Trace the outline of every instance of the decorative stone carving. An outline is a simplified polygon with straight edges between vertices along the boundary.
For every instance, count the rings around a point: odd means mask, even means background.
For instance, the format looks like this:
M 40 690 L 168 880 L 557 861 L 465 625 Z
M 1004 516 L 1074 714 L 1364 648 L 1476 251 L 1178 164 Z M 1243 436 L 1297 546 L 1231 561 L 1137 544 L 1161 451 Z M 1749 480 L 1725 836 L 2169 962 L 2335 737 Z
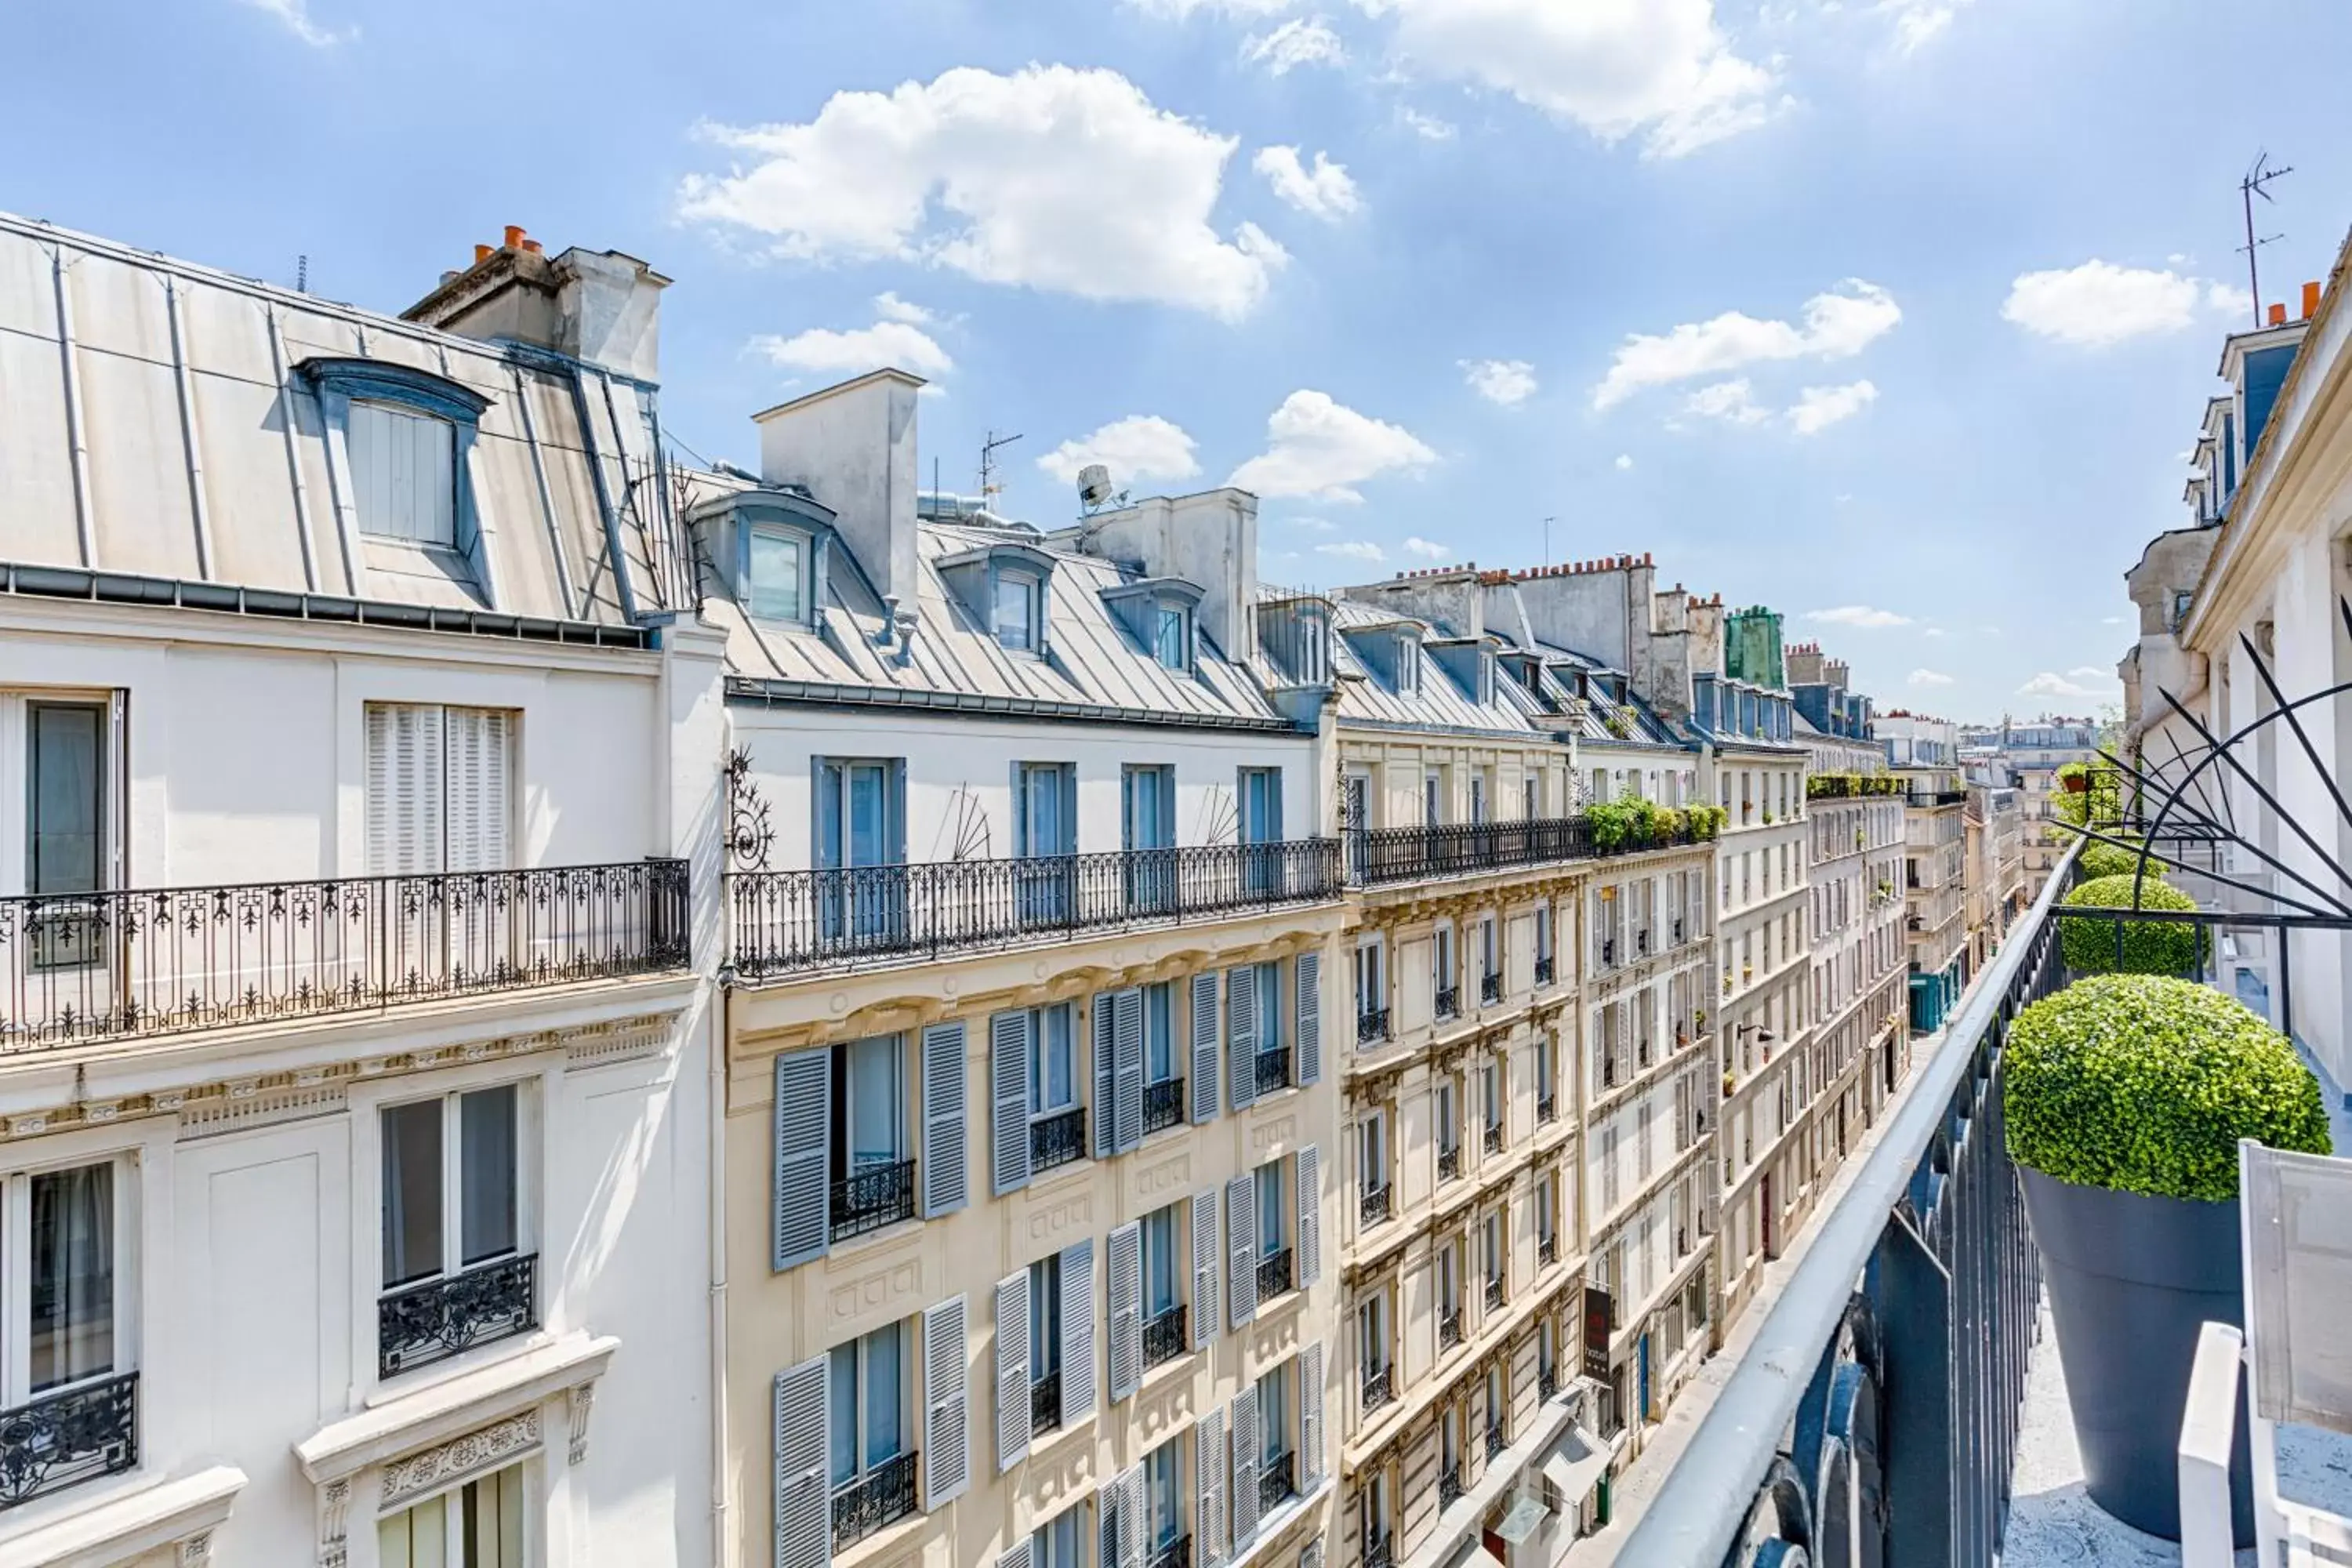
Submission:
M 320 1491 L 320 1568 L 343 1568 L 347 1559 L 346 1536 L 346 1518 L 351 1493 L 351 1484 L 348 1479 L 337 1479 L 328 1482 Z
M 458 1436 L 439 1446 L 390 1461 L 384 1466 L 381 1503 L 387 1512 L 405 1499 L 495 1467 L 513 1458 L 537 1449 L 541 1440 L 541 1411 L 533 1408 Z
M 212 1531 L 207 1529 L 177 1542 L 175 1558 L 176 1568 L 199 1568 L 212 1562 L 211 1543 Z
M 596 1381 L 591 1379 L 572 1387 L 568 1392 L 569 1436 L 568 1462 L 575 1466 L 583 1462 L 586 1455 L 589 1426 Z

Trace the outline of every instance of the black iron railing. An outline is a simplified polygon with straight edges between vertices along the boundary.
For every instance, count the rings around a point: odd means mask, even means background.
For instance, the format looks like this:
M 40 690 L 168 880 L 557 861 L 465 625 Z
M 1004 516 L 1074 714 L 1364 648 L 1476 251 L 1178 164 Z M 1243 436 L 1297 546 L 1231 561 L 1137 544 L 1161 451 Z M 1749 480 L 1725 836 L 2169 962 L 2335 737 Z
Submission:
M 379 1299 L 379 1374 L 385 1380 L 476 1347 L 536 1329 L 536 1254 L 525 1254 L 499 1259 L 390 1292 Z
M 1262 1462 L 1258 1478 L 1258 1510 L 1262 1519 L 1297 1493 L 1295 1452 L 1286 1451 Z
M 1458 1016 L 1460 1009 L 1460 988 L 1458 984 L 1441 986 L 1435 991 L 1433 1011 L 1436 1017 L 1442 1020 L 1454 1018 Z
M 1543 1366 L 1538 1371 L 1538 1387 L 1539 1402 L 1548 1403 L 1558 1395 L 1559 1386 L 1559 1373 L 1555 1366 Z
M 1255 1080 L 1256 1095 L 1262 1099 L 1290 1086 L 1292 1081 L 1291 1056 L 1287 1048 L 1258 1051 L 1255 1059 Z
M 1460 1463 L 1454 1465 L 1441 1472 L 1438 1480 L 1438 1500 L 1441 1511 L 1450 1507 L 1461 1498 L 1464 1490 Z
M 1536 1110 L 1538 1122 L 1548 1123 L 1557 1120 L 1558 1114 L 1556 1094 L 1547 1093 L 1538 1098 Z
M 1369 1541 L 1363 1550 L 1364 1568 L 1394 1568 L 1395 1555 L 1394 1537 L 1391 1533 L 1384 1532 Z
M 1486 1458 L 1491 1460 L 1499 1456 L 1508 1446 L 1507 1435 L 1501 1425 L 1489 1425 L 1485 1433 L 1485 1449 Z
M 1460 1150 L 1458 1145 L 1441 1147 L 1437 1156 L 1437 1168 L 1439 1179 L 1444 1181 L 1454 1179 L 1460 1175 L 1461 1166 Z
M 1611 968 L 1617 966 L 1619 944 L 1615 938 L 1603 938 L 1601 944 L 1601 967 Z
M 1059 1426 L 1061 1423 L 1061 1374 L 1058 1369 L 1034 1380 L 1031 1386 L 1032 1436 L 1044 1434 Z
M 1031 1122 L 1031 1161 L 1033 1172 L 1041 1172 L 1080 1159 L 1085 1153 L 1086 1108 L 1079 1107 L 1035 1120 Z
M 1391 1009 L 1385 1006 L 1359 1011 L 1358 1019 L 1359 1028 L 1358 1044 L 1370 1044 L 1389 1039 L 1391 1026 Z
M 1460 1344 L 1463 1340 L 1463 1322 L 1461 1310 L 1457 1307 L 1442 1312 L 1439 1322 L 1439 1342 L 1441 1348 L 1449 1348 Z
M 1601 858 L 1701 843 L 1709 839 L 1686 821 L 1680 829 L 1654 837 L 1630 833 L 1605 850 L 1600 847 L 1589 818 L 1579 816 L 1361 830 L 1349 834 L 1349 858 L 1358 881 L 1371 885 L 1490 870 L 1496 868 Z
M 1285 1247 L 1261 1258 L 1256 1266 L 1256 1296 L 1261 1302 L 1286 1293 L 1294 1288 L 1294 1254 L 1291 1248 Z
M 1481 1005 L 1492 1005 L 1500 1001 L 1503 990 L 1502 978 L 1499 973 L 1483 974 L 1481 982 Z
M 1185 1112 L 1185 1079 L 1179 1078 L 1147 1084 L 1143 1090 L 1142 1131 L 1146 1135 L 1179 1124 L 1183 1121 Z
M 688 868 L 683 859 L 649 859 L 618 864 L 0 898 L 0 1052 L 385 1008 L 400 1004 L 682 968 L 688 964 Z
M 137 1428 L 138 1373 L 131 1372 L 35 1398 L 29 1402 L 0 1412 L 0 1510 L 5 1510 L 93 1479 L 130 1471 L 138 1464 Z
M 872 1167 L 833 1181 L 829 1195 L 830 1234 L 837 1241 L 870 1232 L 914 1215 L 914 1162 L 910 1160 Z
M 1151 1552 L 1148 1557 L 1145 1568 L 1192 1568 L 1191 1538 L 1189 1534 L 1180 1536 Z
M 917 1453 L 909 1450 L 868 1469 L 865 1474 L 835 1491 L 832 1499 L 832 1533 L 834 1549 L 839 1551 L 913 1513 L 916 1504 Z
M 1967 796 L 1965 789 L 1930 792 L 1912 792 L 1906 797 L 1906 804 L 1914 807 L 1929 807 L 1953 805 L 1965 803 Z
M 1394 1396 L 1392 1369 L 1385 1364 L 1366 1372 L 1360 1384 L 1362 1413 L 1368 1415 L 1390 1404 Z
M 1544 1236 L 1539 1238 L 1538 1248 L 1539 1264 L 1547 1267 L 1556 1263 L 1559 1257 L 1559 1244 L 1557 1234 Z
M 1381 1186 L 1365 1190 L 1361 1195 L 1360 1206 L 1360 1222 L 1362 1227 L 1369 1228 L 1383 1222 L 1391 1217 L 1392 1210 L 1392 1189 L 1384 1182 Z
M 1500 1310 L 1506 1303 L 1506 1289 L 1504 1279 L 1498 1277 L 1491 1277 L 1486 1279 L 1484 1287 L 1484 1302 L 1486 1310 L 1489 1312 Z
M 728 877 L 734 970 L 746 980 L 821 965 L 929 954 L 1153 921 L 1179 921 L 1339 896 L 1344 878 L 1338 838 L 1270 842 L 830 869 L 736 872 Z
M 1141 1330 L 1143 1363 L 1147 1369 L 1160 1365 L 1185 1353 L 1188 1348 L 1187 1307 L 1180 1303 L 1145 1321 Z
M 1533 973 L 1535 985 L 1539 988 L 1555 983 L 1556 963 L 1554 956 L 1546 955 L 1535 959 Z
M 1490 1122 L 1486 1125 L 1483 1131 L 1483 1147 L 1486 1153 L 1500 1153 L 1504 1146 L 1504 1128 L 1500 1122 Z

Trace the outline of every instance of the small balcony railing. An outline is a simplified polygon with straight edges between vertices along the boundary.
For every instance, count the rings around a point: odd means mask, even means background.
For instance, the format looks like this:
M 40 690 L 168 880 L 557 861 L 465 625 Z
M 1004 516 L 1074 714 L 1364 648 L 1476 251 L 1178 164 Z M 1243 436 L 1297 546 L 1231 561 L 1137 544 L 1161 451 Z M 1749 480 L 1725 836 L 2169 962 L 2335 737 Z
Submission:
M 1439 1321 L 1439 1342 L 1441 1349 L 1457 1346 L 1463 1342 L 1463 1324 L 1461 1310 L 1457 1307 L 1442 1313 Z
M 1575 816 L 1356 830 L 1349 835 L 1349 859 L 1358 881 L 1370 885 L 1483 872 L 1498 868 L 1601 858 L 1700 843 L 1709 838 L 1686 821 L 1681 830 L 1651 837 L 1630 832 L 1605 851 L 1598 846 L 1590 818 Z
M 1388 1220 L 1392 1214 L 1392 1188 L 1384 1182 L 1381 1186 L 1365 1190 L 1361 1195 L 1360 1206 L 1360 1221 L 1362 1227 L 1368 1229 Z
M 1484 1306 L 1488 1312 L 1499 1311 L 1504 1306 L 1506 1300 L 1506 1288 L 1504 1279 L 1499 1277 L 1491 1277 L 1486 1279 L 1484 1286 Z
M 1062 1383 L 1059 1369 L 1033 1380 L 1031 1387 L 1031 1406 L 1032 1436 L 1041 1435 L 1055 1429 L 1061 1425 Z
M 0 898 L 0 1053 L 100 1040 L 382 1010 L 403 1004 L 685 968 L 688 964 L 688 875 L 685 860 L 649 859 L 616 864 Z
M 1549 1123 L 1558 1120 L 1557 1098 L 1555 1094 L 1546 1093 L 1538 1098 L 1536 1110 L 1538 1123 Z
M 1284 1247 L 1262 1258 L 1256 1267 L 1256 1296 L 1261 1302 L 1286 1293 L 1294 1288 L 1294 1254 L 1291 1248 Z
M 1367 1010 L 1360 1009 L 1358 1016 L 1358 1044 L 1364 1045 L 1386 1040 L 1390 1037 L 1391 1021 L 1391 1009 L 1383 1006 Z
M 1501 1425 L 1489 1425 L 1485 1433 L 1485 1456 L 1491 1461 L 1504 1452 L 1508 1446 L 1507 1434 Z
M 0 1413 L 0 1510 L 97 1479 L 131 1470 L 138 1464 L 137 1414 L 138 1373 L 131 1372 L 36 1398 Z
M 1535 959 L 1533 969 L 1534 984 L 1538 987 L 1549 986 L 1554 983 L 1556 975 L 1556 962 L 1553 956 L 1546 955 Z
M 1458 1016 L 1460 1009 L 1460 988 L 1458 984 L 1439 987 L 1435 992 L 1433 1010 L 1435 1017 L 1442 1020 L 1453 1019 Z
M 1481 981 L 1481 1005 L 1494 1005 L 1500 1001 L 1503 990 L 1502 975 L 1498 973 L 1483 974 Z
M 1559 1257 L 1559 1243 L 1557 1234 L 1544 1236 L 1539 1238 L 1538 1247 L 1538 1261 L 1543 1266 L 1548 1267 L 1557 1263 Z
M 1258 1477 L 1258 1510 L 1262 1519 L 1296 1494 L 1296 1453 L 1286 1451 L 1263 1463 Z
M 1548 1366 L 1539 1368 L 1538 1380 L 1539 1402 L 1548 1403 L 1558 1395 L 1559 1388 L 1559 1373 L 1556 1367 Z
M 1483 1132 L 1483 1148 L 1486 1153 L 1500 1153 L 1504 1146 L 1504 1128 L 1500 1122 L 1490 1122 L 1485 1126 Z
M 1261 1099 L 1292 1086 L 1292 1056 L 1287 1048 L 1258 1051 L 1255 1059 L 1255 1093 Z
M 1391 1533 L 1384 1531 L 1367 1542 L 1363 1552 L 1364 1568 L 1394 1568 L 1395 1555 L 1394 1537 Z
M 1458 1460 L 1454 1465 L 1441 1472 L 1438 1480 L 1438 1500 L 1441 1512 L 1460 1500 L 1464 1490 L 1461 1468 Z
M 1192 1568 L 1191 1538 L 1189 1534 L 1180 1536 L 1151 1552 L 1146 1560 L 1146 1568 Z
M 1601 942 L 1601 966 L 1605 969 L 1616 967 L 1618 963 L 1619 944 L 1616 939 L 1607 938 Z
M 1042 1172 L 1082 1158 L 1085 1151 L 1086 1108 L 1079 1107 L 1035 1120 L 1031 1122 L 1031 1161 L 1033 1172 Z
M 908 1160 L 860 1171 L 832 1182 L 829 1197 L 830 1234 L 835 1241 L 868 1233 L 914 1215 L 914 1161 Z
M 1188 1348 L 1187 1307 L 1181 1302 L 1144 1321 L 1141 1331 L 1141 1345 L 1144 1366 L 1148 1369 L 1160 1365 L 1185 1353 Z
M 735 872 L 728 878 L 734 970 L 746 980 L 825 965 L 934 954 L 1158 921 L 1185 921 L 1338 897 L 1344 882 L 1339 839 L 1318 838 L 1274 843 L 1219 845 L 830 869 Z
M 1148 1134 L 1181 1124 L 1185 1116 L 1185 1080 L 1181 1078 L 1146 1084 L 1143 1091 L 1142 1132 Z
M 538 1326 L 535 1304 L 536 1254 L 525 1254 L 499 1259 L 389 1292 L 379 1300 L 379 1376 L 386 1380 L 481 1345 L 529 1331 Z
M 1461 1173 L 1461 1158 L 1459 1146 L 1441 1147 L 1437 1156 L 1437 1171 L 1440 1181 L 1448 1181 L 1458 1178 Z
M 1361 1410 L 1367 1415 L 1389 1405 L 1394 1398 L 1392 1369 L 1385 1364 L 1367 1371 L 1361 1382 Z
M 887 1460 L 832 1494 L 832 1535 L 835 1551 L 840 1551 L 914 1512 L 917 1497 L 917 1453 L 909 1450 Z

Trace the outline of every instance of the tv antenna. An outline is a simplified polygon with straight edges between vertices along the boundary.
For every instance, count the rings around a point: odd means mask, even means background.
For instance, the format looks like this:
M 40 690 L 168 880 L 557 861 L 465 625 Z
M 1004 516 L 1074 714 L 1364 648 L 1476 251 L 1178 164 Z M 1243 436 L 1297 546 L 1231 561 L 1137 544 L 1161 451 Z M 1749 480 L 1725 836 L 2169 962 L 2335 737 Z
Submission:
M 2266 151 L 2261 153 L 2241 183 L 2246 237 L 2242 252 L 2248 257 L 2250 289 L 2253 303 L 2254 323 L 2258 330 L 2263 323 L 2263 304 L 2259 286 L 2258 248 L 2284 237 L 2283 233 L 2257 238 L 2255 232 L 2252 201 L 2258 195 L 2268 204 L 2273 201 L 2266 187 L 2268 184 L 2294 172 L 2293 166 L 2269 167 Z
M 1552 557 L 1549 542 L 1551 525 L 1557 519 L 1553 516 L 1548 516 L 1542 519 L 1543 538 L 1544 542 L 1542 561 L 1547 566 L 1552 563 Z
M 979 475 L 981 501 L 983 508 L 989 507 L 992 499 L 1003 488 L 995 481 L 997 468 L 993 455 L 1000 448 L 1016 442 L 1024 437 L 1019 434 L 999 437 L 992 429 L 986 432 L 982 450 Z
M 296 287 L 298 293 L 307 294 L 308 257 L 306 253 L 298 255 L 298 267 Z

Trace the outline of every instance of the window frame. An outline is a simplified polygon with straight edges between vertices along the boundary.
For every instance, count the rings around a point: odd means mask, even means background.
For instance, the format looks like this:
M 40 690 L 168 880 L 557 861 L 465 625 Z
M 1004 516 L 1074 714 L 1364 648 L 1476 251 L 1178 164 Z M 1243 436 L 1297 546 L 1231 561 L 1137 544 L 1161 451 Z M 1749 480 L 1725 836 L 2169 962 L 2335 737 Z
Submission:
M 807 627 L 814 623 L 815 556 L 819 543 L 813 531 L 761 519 L 744 523 L 740 603 L 745 616 L 763 624 Z M 793 552 L 793 614 L 777 615 L 761 609 L 753 568 L 759 550 L 762 544 L 790 546 Z
M 467 521 L 460 494 L 467 489 L 461 473 L 459 424 L 444 413 L 418 408 L 403 400 L 376 396 L 353 396 L 346 413 L 344 428 L 347 454 L 352 472 L 351 509 L 356 531 L 363 541 L 432 553 L 463 554 Z M 446 452 L 441 478 L 446 482 L 448 537 L 371 527 L 360 479 L 360 432 L 368 426 L 362 416 L 395 421 L 408 421 L 446 433 Z M 409 518 L 401 521 L 415 523 L 414 506 Z M 385 426 L 386 434 L 397 426 Z
M 831 1070 L 834 1102 L 828 1110 L 827 1163 L 829 1180 L 842 1181 L 868 1171 L 886 1169 L 915 1159 L 915 1139 L 908 1113 L 915 1100 L 917 1066 L 909 1061 L 909 1037 L 902 1033 L 866 1037 L 835 1044 Z M 872 1054 L 890 1057 L 897 1114 L 891 1118 L 892 1151 L 888 1159 L 860 1165 L 854 1163 L 853 1144 L 857 1107 L 854 1096 L 853 1058 L 863 1047 L 880 1047 Z
M 1189 1261 L 1183 1255 L 1189 1229 L 1181 1211 L 1186 1205 L 1181 1199 L 1146 1213 L 1138 1219 L 1139 1294 L 1142 1321 L 1149 1322 L 1167 1312 L 1186 1305 L 1186 1287 L 1190 1279 Z M 1162 1221 L 1167 1228 L 1168 1289 L 1165 1303 L 1160 1303 L 1153 1289 L 1154 1274 L 1152 1231 Z
M 138 1267 L 141 1239 L 137 1182 L 144 1164 L 143 1149 L 77 1139 L 0 1172 L 0 1410 L 12 1410 L 34 1401 L 66 1394 L 138 1370 L 142 1273 Z M 108 1366 L 53 1382 L 37 1390 L 32 1387 L 32 1187 L 39 1178 L 103 1168 L 109 1172 L 108 1227 L 110 1245 Z
M 1007 652 L 1041 656 L 1045 648 L 1045 578 L 1033 572 L 1000 566 L 991 574 L 990 598 L 990 633 L 999 647 Z M 1026 620 L 1024 640 L 1008 640 L 1006 613 L 1008 589 L 1014 595 Z
M 909 1352 L 909 1342 L 919 1342 L 919 1334 L 909 1330 L 909 1320 L 901 1318 L 826 1349 L 828 1389 L 825 1418 L 826 1473 L 828 1490 L 834 1496 L 860 1485 L 909 1451 L 920 1406 L 915 1392 L 916 1362 Z M 869 1458 L 872 1381 L 867 1371 L 876 1340 L 886 1333 L 896 1337 L 898 1409 L 894 1415 L 898 1442 L 892 1452 L 877 1459 Z M 835 1480 L 834 1468 L 835 1384 L 832 1358 L 845 1350 L 852 1352 L 855 1368 L 851 1468 L 846 1479 Z
M 378 1299 L 536 1253 L 540 1222 L 537 1184 L 528 1178 L 538 1166 L 543 1134 L 536 1078 L 509 1075 L 449 1083 L 428 1094 L 387 1092 L 371 1107 L 374 1142 L 374 1230 L 378 1240 L 370 1298 Z M 441 1106 L 439 1175 L 441 1266 L 394 1283 L 387 1279 L 391 1194 L 388 1185 L 387 1118 L 394 1112 L 429 1103 Z M 468 1097 L 511 1089 L 514 1113 L 511 1185 L 513 1237 L 511 1247 L 466 1260 L 463 1219 L 466 1170 L 463 1150 L 463 1103 Z
M 1028 1121 L 1033 1123 L 1067 1113 L 1085 1105 L 1075 1002 L 1064 1001 L 1029 1008 Z M 1052 1077 L 1047 1058 L 1048 1019 L 1059 1016 L 1065 1025 L 1063 1043 L 1067 1050 L 1069 1095 L 1067 1100 L 1047 1104 L 1041 1101 Z
M 541 1548 L 538 1510 L 541 1502 L 534 1459 L 528 1458 L 478 1474 L 465 1474 L 431 1491 L 407 1500 L 404 1506 L 377 1517 L 377 1561 L 390 1568 L 398 1568 L 383 1550 L 383 1533 L 386 1527 L 437 1501 L 443 1505 L 443 1563 L 456 1563 L 464 1562 L 462 1496 L 488 1482 L 510 1476 L 515 1489 L 518 1530 L 516 1568 L 541 1561 Z M 414 1561 L 414 1524 L 410 1557 Z
M 332 508 L 346 557 L 365 571 L 369 545 L 394 550 L 425 549 L 464 561 L 470 569 L 471 585 L 490 609 L 500 605 L 474 492 L 472 455 L 479 435 L 479 418 L 491 401 L 468 386 L 421 368 L 362 357 L 314 356 L 297 363 L 293 372 L 317 400 L 326 443 Z M 452 426 L 453 543 L 446 547 L 425 547 L 400 538 L 362 531 L 351 451 L 352 409 L 354 402 L 382 405 L 414 416 L 442 419 Z

